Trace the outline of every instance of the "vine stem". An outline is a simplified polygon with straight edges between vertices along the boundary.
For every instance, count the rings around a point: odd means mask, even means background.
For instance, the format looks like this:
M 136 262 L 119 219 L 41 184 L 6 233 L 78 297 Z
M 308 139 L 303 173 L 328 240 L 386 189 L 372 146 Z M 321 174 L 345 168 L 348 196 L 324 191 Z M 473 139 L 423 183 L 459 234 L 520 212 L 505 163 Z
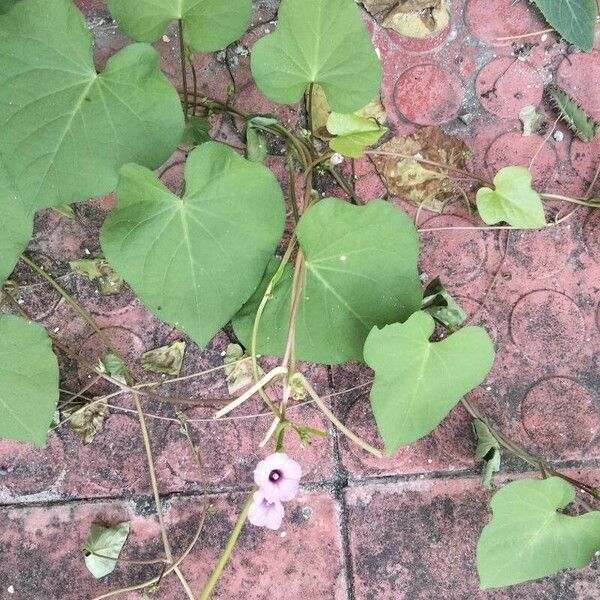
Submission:
M 33 261 L 21 254 L 21 260 L 41 276 L 57 290 L 65 300 L 71 304 L 77 312 L 94 330 L 109 350 L 119 358 L 123 365 L 125 376 L 125 380 L 129 383 L 133 383 L 133 378 L 122 356 L 110 339 L 101 329 L 86 309 L 70 294 L 59 285 L 55 280 Z M 164 549 L 168 561 L 172 563 L 173 557 L 164 522 L 152 452 L 150 441 L 138 393 L 133 391 L 134 401 L 142 434 L 148 465 L 151 483 L 155 500 Z M 173 568 L 190 600 L 194 600 L 194 596 L 183 574 L 178 567 Z M 123 385 L 115 379 L 112 380 L 118 385 Z M 61 344 L 64 350 L 67 347 Z
M 321 399 L 307 379 L 299 372 L 297 375 L 299 381 L 309 394 L 319 408 L 327 418 L 331 421 L 334 426 L 355 443 L 369 453 L 378 458 L 383 458 L 381 451 L 366 442 L 340 422 Z
M 556 200 L 570 202 L 576 204 L 593 208 L 600 208 L 600 201 L 583 199 L 579 198 L 574 198 L 561 195 L 546 193 L 541 193 L 540 195 L 542 199 L 551 200 Z
M 351 186 L 345 179 L 342 174 L 339 173 L 336 168 L 332 165 L 328 169 L 332 176 L 335 180 L 351 199 L 357 204 L 362 204 L 359 200 Z
M 181 63 L 182 79 L 183 89 L 184 95 L 183 99 L 184 107 L 184 113 L 186 121 L 188 117 L 188 95 L 187 76 L 186 59 L 185 44 L 183 36 L 183 24 L 182 19 L 178 19 L 178 24 L 179 42 Z
M 194 56 L 191 48 L 187 47 L 186 50 L 186 57 L 191 71 L 192 77 L 193 99 L 193 103 L 191 107 L 191 115 L 194 116 L 196 111 L 198 94 L 198 82 L 197 73 L 193 58 Z
M 54 278 L 47 273 L 36 263 L 23 254 L 20 254 L 20 260 L 26 264 L 53 287 L 76 311 L 85 322 L 89 324 L 107 348 L 114 354 L 120 357 L 120 353 L 106 334 L 98 325 L 91 315 L 79 304 L 72 295 L 56 282 Z
M 295 370 L 295 342 L 296 320 L 299 303 L 302 290 L 302 283 L 304 275 L 305 260 L 302 250 L 299 250 L 296 259 L 291 294 L 291 304 L 287 338 L 283 356 L 281 366 L 286 369 L 286 377 L 283 388 L 283 393 L 279 410 L 276 414 L 265 436 L 258 446 L 263 448 L 276 430 L 278 425 L 285 417 L 285 412 L 290 393 L 290 378 L 294 376 Z M 279 448 L 283 443 L 283 431 L 282 436 L 277 442 Z
M 313 104 L 314 82 L 310 82 L 306 98 L 306 110 L 307 122 L 308 128 L 311 134 L 314 135 L 313 126 L 313 114 L 312 116 Z
M 463 175 L 481 183 L 484 186 L 493 188 L 494 184 L 484 178 L 464 170 L 455 168 L 438 162 L 413 156 L 393 152 L 389 152 L 374 150 L 366 150 L 365 154 L 371 156 L 387 156 L 410 160 L 444 169 L 447 171 Z M 569 202 L 580 205 L 596 208 L 600 208 L 600 201 L 590 200 L 586 198 L 574 198 L 561 195 L 546 193 L 539 193 L 540 197 L 547 200 L 556 200 Z
M 257 310 L 254 321 L 253 326 L 251 342 L 251 357 L 254 381 L 257 382 L 260 380 L 260 376 L 257 358 L 257 342 L 262 316 L 275 287 L 283 275 L 286 266 L 290 259 L 296 243 L 296 237 L 294 232 L 279 266 L 269 283 Z M 277 415 L 277 412 L 274 403 L 269 397 L 266 391 L 261 388 L 258 392 L 267 406 Z
M 168 537 L 163 512 L 162 504 L 159 491 L 151 445 L 144 414 L 138 394 L 134 392 L 133 397 L 142 435 L 145 452 L 149 470 L 151 485 L 157 513 L 165 555 L 169 563 L 173 563 L 173 556 L 171 546 Z M 178 567 L 175 571 L 190 600 L 195 600 L 194 595 Z
M 263 125 L 255 124 L 255 127 L 262 130 L 279 136 L 285 138 L 296 153 L 298 159 L 304 170 L 311 164 L 313 150 L 300 138 L 281 124 L 277 123 L 272 125 Z M 212 98 L 204 97 L 197 100 L 196 105 L 211 111 L 219 111 L 246 120 L 250 119 L 253 115 L 234 108 L 227 104 Z M 181 93 L 187 100 L 192 92 L 182 92 Z
M 296 185 L 296 175 L 293 158 L 289 147 L 287 153 L 287 163 L 289 178 L 290 192 L 290 196 L 292 212 L 294 219 L 295 223 L 299 222 L 300 214 L 297 198 Z
M 215 567 L 198 599 L 199 600 L 208 600 L 212 593 L 217 582 L 232 553 L 244 525 L 247 519 L 249 510 L 252 504 L 254 493 L 258 488 L 254 487 L 248 497 L 240 513 L 226 545 Z
M 239 397 L 215 413 L 214 418 L 217 419 L 227 414 L 242 404 L 277 376 L 287 374 L 287 368 L 279 366 L 269 372 L 261 379 Z
M 531 454 L 516 443 L 511 440 L 491 425 L 488 419 L 476 405 L 470 399 L 464 398 L 460 401 L 467 411 L 472 417 L 481 421 L 485 424 L 491 434 L 501 446 L 531 466 L 540 471 L 544 478 L 550 475 L 558 477 L 566 481 L 581 490 L 587 493 L 597 500 L 600 500 L 600 493 L 592 486 L 571 477 L 557 470 L 546 461 Z
M 98 377 L 118 387 L 121 391 L 121 393 L 138 394 L 160 402 L 164 402 L 194 406 L 209 405 L 232 402 L 232 398 L 223 398 L 191 399 L 183 397 L 171 396 L 164 396 L 143 388 L 153 384 L 137 384 L 133 386 L 128 385 L 118 380 L 106 373 L 99 372 L 95 366 L 82 359 L 79 355 L 54 337 L 50 336 L 53 344 L 55 346 L 81 365 L 96 373 Z M 31 319 L 28 315 L 26 318 Z
M 297 254 L 291 293 L 291 303 L 288 332 L 284 353 L 282 361 L 282 366 L 288 368 L 289 375 L 294 376 L 295 368 L 293 357 L 293 350 L 295 342 L 296 319 L 302 292 L 303 282 L 305 267 L 305 260 L 303 250 L 299 250 Z

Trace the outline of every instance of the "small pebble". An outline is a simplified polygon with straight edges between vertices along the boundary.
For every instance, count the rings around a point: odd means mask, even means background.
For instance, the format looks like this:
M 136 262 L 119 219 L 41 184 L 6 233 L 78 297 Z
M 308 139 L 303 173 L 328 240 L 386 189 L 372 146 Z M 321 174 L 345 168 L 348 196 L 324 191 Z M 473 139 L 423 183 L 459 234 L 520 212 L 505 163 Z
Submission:
M 458 118 L 460 121 L 466 125 L 470 125 L 473 121 L 475 117 L 472 113 L 464 113 L 460 115 L 459 114 Z

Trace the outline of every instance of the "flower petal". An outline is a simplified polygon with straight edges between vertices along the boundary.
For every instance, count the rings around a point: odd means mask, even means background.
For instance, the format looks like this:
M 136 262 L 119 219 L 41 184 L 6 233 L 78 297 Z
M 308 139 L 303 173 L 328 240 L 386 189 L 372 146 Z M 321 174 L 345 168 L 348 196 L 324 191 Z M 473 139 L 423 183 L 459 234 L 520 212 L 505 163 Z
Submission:
M 294 498 L 298 492 L 299 486 L 299 481 L 295 479 L 290 479 L 284 476 L 278 483 L 278 500 L 282 502 L 288 501 Z
M 302 472 L 300 464 L 290 458 L 286 456 L 286 460 L 282 468 L 283 473 L 285 478 L 292 479 L 299 481 L 301 477 Z
M 252 525 L 261 527 L 265 527 L 269 529 L 276 530 L 280 528 L 284 515 L 284 506 L 279 502 L 268 502 L 259 490 L 254 494 L 254 498 L 248 513 L 248 519 Z
M 273 453 L 257 464 L 254 473 L 254 479 L 256 484 L 260 487 L 269 483 L 269 476 L 272 471 L 277 469 L 282 470 L 285 463 L 288 459 L 287 455 L 283 453 Z
M 258 463 L 254 471 L 254 479 L 261 493 L 266 500 L 270 502 L 283 502 L 291 500 L 297 494 L 299 487 L 299 482 L 302 472 L 301 467 L 297 462 L 290 458 L 284 453 L 278 452 L 270 455 Z M 278 471 L 279 478 L 271 480 L 271 475 L 273 471 Z

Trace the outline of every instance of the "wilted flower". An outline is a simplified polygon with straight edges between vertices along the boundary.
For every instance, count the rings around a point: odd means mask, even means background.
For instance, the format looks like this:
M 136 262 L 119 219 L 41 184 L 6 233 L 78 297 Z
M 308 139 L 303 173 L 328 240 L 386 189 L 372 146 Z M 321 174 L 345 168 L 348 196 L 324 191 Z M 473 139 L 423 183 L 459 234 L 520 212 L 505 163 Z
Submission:
M 301 474 L 301 468 L 299 464 L 290 458 L 284 453 L 274 453 L 258 463 L 254 472 L 254 480 L 264 498 L 270 502 L 285 502 L 294 498 L 298 491 Z
M 280 501 L 271 502 L 264 497 L 260 490 L 254 493 L 254 498 L 248 513 L 248 519 L 250 523 L 256 526 L 263 527 L 274 530 L 278 529 L 281 525 L 284 515 L 284 507 Z

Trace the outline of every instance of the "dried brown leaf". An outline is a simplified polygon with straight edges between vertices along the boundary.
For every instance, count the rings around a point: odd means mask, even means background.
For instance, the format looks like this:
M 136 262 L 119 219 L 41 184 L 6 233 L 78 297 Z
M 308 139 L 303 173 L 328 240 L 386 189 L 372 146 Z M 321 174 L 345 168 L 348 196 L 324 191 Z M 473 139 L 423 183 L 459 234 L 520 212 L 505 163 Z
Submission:
M 412 201 L 416 204 L 437 212 L 441 211 L 446 202 L 456 196 L 456 192 L 448 179 L 448 171 L 432 165 L 420 163 L 417 159 L 424 159 L 443 164 L 456 169 L 466 170 L 466 158 L 471 154 L 466 144 L 458 138 L 448 135 L 440 127 L 425 127 L 408 136 L 397 136 L 378 148 L 382 152 L 403 155 L 408 158 L 392 156 L 375 155 L 373 159 L 379 173 L 384 180 L 390 194 Z
M 180 374 L 182 364 L 186 348 L 186 341 L 179 340 L 168 345 L 153 349 L 145 353 L 141 357 L 141 366 L 147 371 L 175 376 Z
M 63 412 L 64 417 L 69 419 L 69 424 L 71 428 L 79 434 L 84 445 L 91 443 L 98 432 L 102 430 L 105 420 L 110 414 L 106 400 L 102 400 L 92 403 L 70 409 Z
M 426 37 L 444 29 L 449 23 L 450 17 L 445 0 L 363 0 L 364 6 L 382 26 L 392 29 L 401 34 L 409 37 L 418 38 Z
M 234 395 L 241 390 L 245 388 L 253 383 L 253 375 L 252 362 L 251 358 L 246 355 L 241 347 L 237 344 L 228 344 L 227 350 L 224 358 L 226 381 L 230 395 Z M 259 368 L 259 375 L 262 376 L 264 372 Z

